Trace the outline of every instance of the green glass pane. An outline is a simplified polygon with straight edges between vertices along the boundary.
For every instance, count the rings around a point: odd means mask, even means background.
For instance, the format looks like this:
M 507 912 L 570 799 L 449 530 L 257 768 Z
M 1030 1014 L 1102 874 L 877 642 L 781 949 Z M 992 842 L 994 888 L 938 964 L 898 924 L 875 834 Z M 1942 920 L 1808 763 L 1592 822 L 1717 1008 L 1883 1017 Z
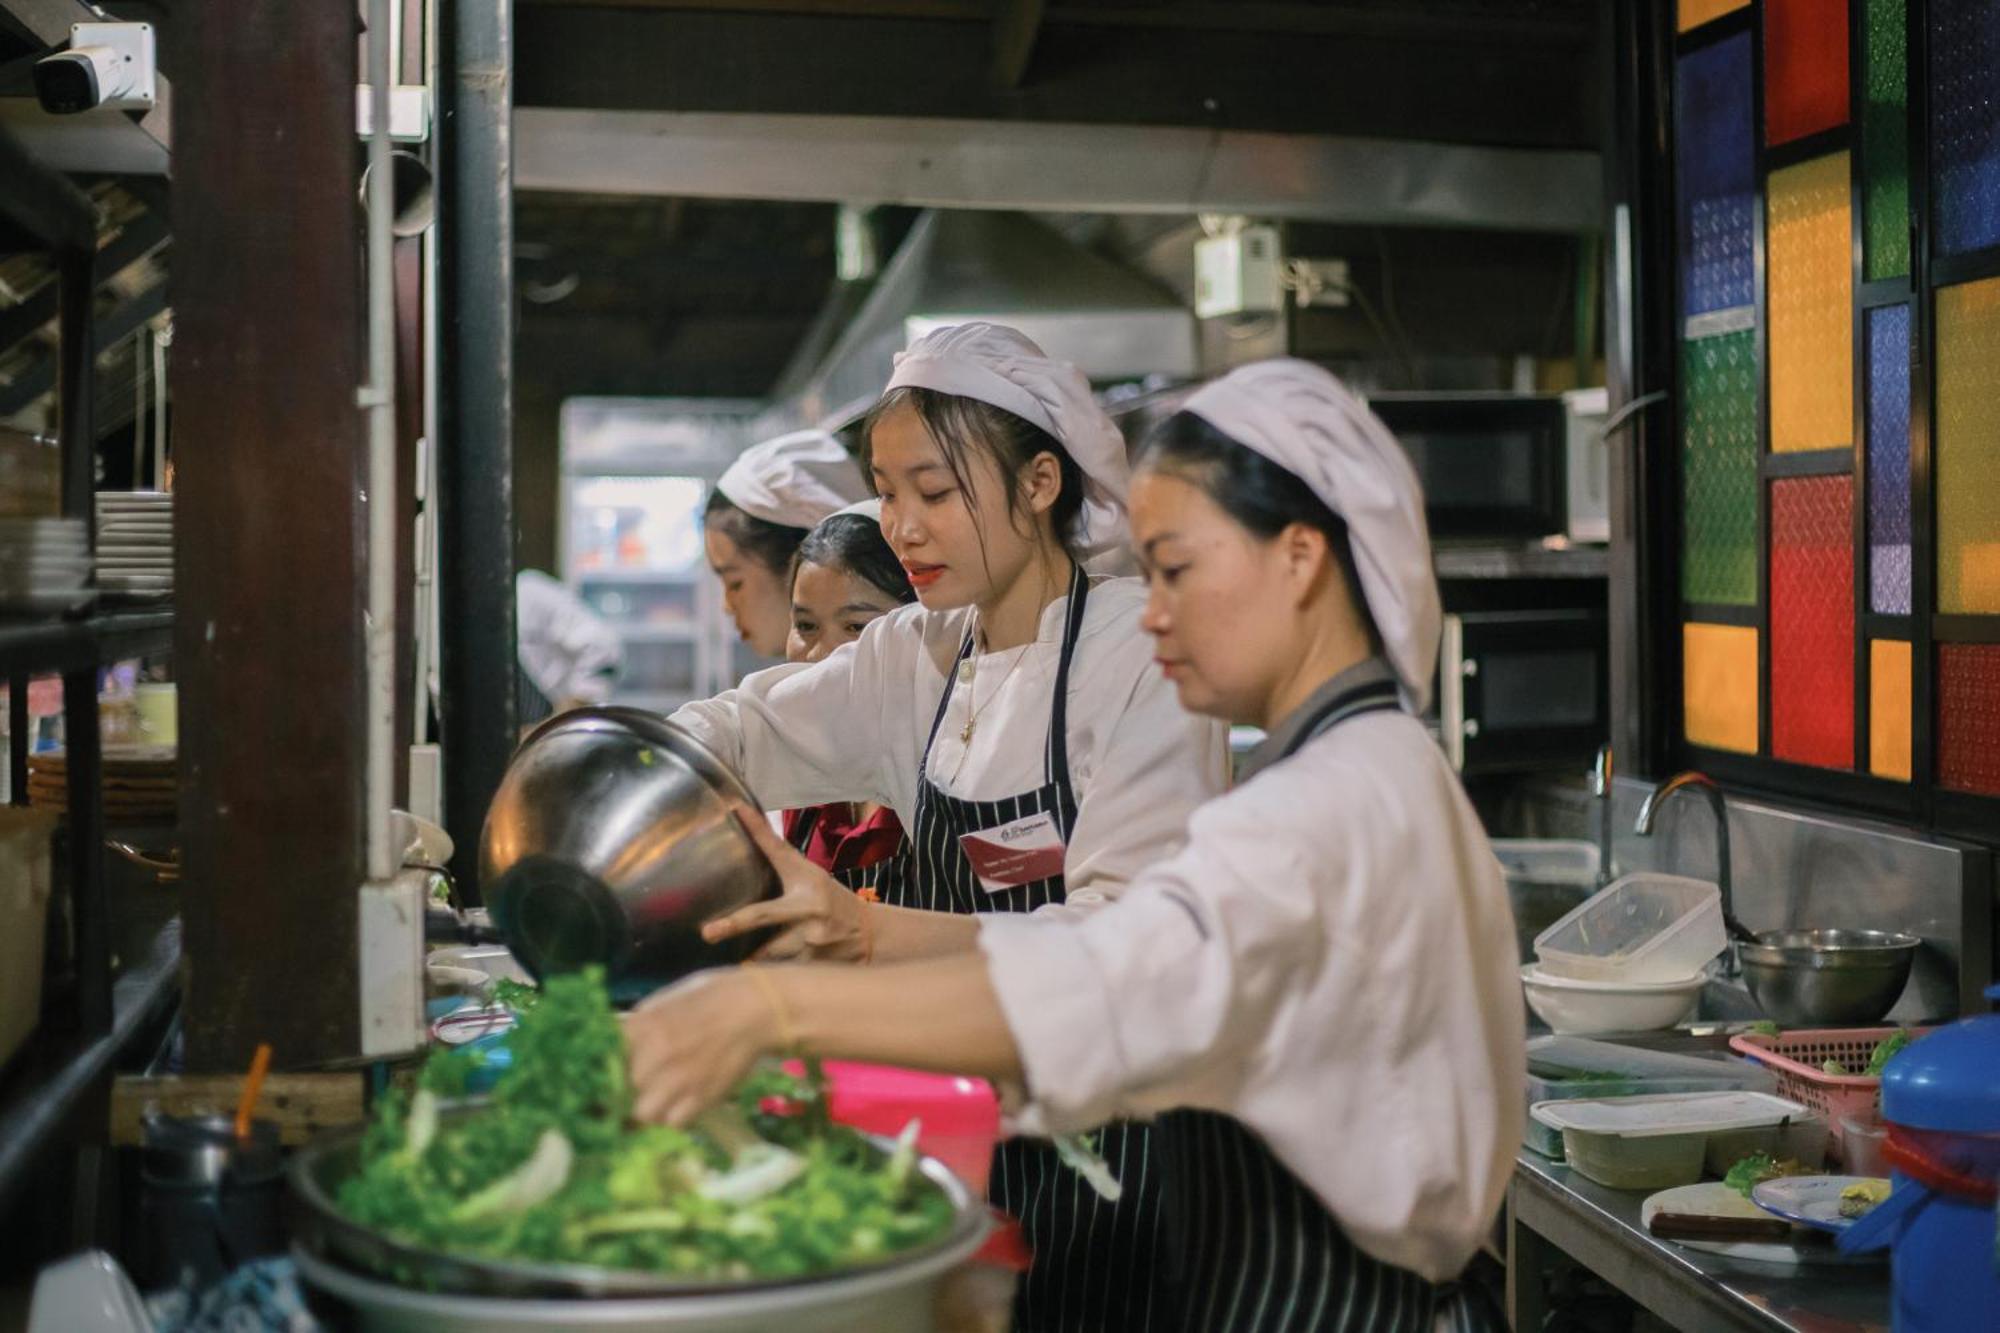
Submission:
M 1906 275 L 1910 265 L 1909 238 L 1905 0 L 1867 0 L 1863 40 L 1864 100 L 1862 111 L 1862 160 L 1865 275 L 1869 281 Z
M 1682 592 L 1685 602 L 1705 604 L 1754 604 L 1756 595 L 1757 407 L 1753 330 L 1683 341 L 1681 354 L 1683 522 Z

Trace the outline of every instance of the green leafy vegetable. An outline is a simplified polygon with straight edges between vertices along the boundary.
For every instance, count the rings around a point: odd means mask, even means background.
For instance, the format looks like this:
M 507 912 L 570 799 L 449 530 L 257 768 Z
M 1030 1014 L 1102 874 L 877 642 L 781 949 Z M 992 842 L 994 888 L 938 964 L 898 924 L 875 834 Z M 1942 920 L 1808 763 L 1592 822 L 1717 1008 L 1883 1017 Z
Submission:
M 1771 1037 L 1778 1037 L 1781 1033 L 1781 1029 L 1778 1023 L 1768 1020 L 1759 1020 L 1750 1024 L 1748 1029 L 1749 1033 Z
M 1823 1062 L 1822 1067 L 1824 1073 L 1833 1076 L 1851 1076 L 1851 1072 L 1841 1061 L 1830 1059 Z
M 1875 1046 L 1865 1069 L 1866 1076 L 1880 1076 L 1891 1059 L 1909 1045 L 1913 1039 L 1912 1034 L 1906 1029 L 1899 1028 Z
M 1747 1199 L 1756 1185 L 1766 1180 L 1787 1176 L 1810 1174 L 1809 1169 L 1795 1159 L 1776 1159 L 1766 1153 L 1756 1153 L 1741 1159 L 1731 1166 L 1724 1177 L 1724 1183 Z
M 598 972 L 591 971 L 502 995 L 520 1017 L 509 1039 L 513 1059 L 485 1103 L 455 1111 L 444 1104 L 462 1096 L 480 1057 L 467 1049 L 442 1048 L 429 1057 L 412 1094 L 393 1092 L 382 1098 L 363 1144 L 359 1169 L 339 1190 L 338 1204 L 349 1216 L 409 1244 L 485 1258 L 574 1263 L 706 1278 L 794 1277 L 865 1263 L 929 1241 L 949 1226 L 952 1205 L 942 1193 L 912 1169 L 914 1128 L 901 1151 L 889 1156 L 827 1117 L 825 1095 L 816 1077 L 802 1080 L 762 1067 L 694 1131 L 629 1124 L 632 1098 L 622 1032 Z

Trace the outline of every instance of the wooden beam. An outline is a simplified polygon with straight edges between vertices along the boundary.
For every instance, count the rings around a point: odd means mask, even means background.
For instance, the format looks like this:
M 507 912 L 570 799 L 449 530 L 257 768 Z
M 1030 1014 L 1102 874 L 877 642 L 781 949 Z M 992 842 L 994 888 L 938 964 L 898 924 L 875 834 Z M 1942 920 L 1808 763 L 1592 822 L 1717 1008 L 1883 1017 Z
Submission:
M 272 1074 L 266 1079 L 258 1104 L 257 1117 L 276 1122 L 282 1145 L 301 1146 L 323 1132 L 362 1123 L 366 1116 L 363 1076 L 358 1070 L 349 1072 Z M 233 1115 L 242 1091 L 243 1074 L 219 1074 L 202 1076 L 172 1077 L 121 1076 L 113 1083 L 110 1112 L 110 1143 L 114 1146 L 137 1146 L 143 1142 L 144 1117 L 156 1113 L 180 1116 Z
M 187 1062 L 191 1072 L 241 1071 L 259 1041 L 271 1042 L 278 1067 L 291 1070 L 358 1054 L 357 886 L 362 882 L 364 425 L 356 400 L 365 343 L 354 112 L 357 43 L 353 0 L 214 0 L 176 12 L 173 48 L 186 86 L 207 91 L 180 107 L 172 197 L 178 524 L 176 653 L 184 719 L 180 745 L 187 978 Z

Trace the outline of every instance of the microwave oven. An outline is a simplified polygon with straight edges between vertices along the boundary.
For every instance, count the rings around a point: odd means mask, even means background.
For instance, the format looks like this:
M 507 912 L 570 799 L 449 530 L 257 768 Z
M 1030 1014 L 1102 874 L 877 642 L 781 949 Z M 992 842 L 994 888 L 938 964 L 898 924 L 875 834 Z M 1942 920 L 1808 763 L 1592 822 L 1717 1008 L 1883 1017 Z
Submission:
M 1379 393 L 1366 400 L 1403 445 L 1422 483 L 1432 540 L 1535 541 L 1558 536 L 1574 543 L 1608 542 L 1608 465 L 1601 430 L 1609 402 L 1606 390 L 1600 388 L 1551 395 L 1499 393 Z
M 1467 611 L 1444 616 L 1434 708 L 1438 738 L 1455 770 L 1463 774 L 1518 771 L 1586 763 L 1608 733 L 1608 636 L 1605 612 L 1597 608 L 1568 607 L 1530 610 Z

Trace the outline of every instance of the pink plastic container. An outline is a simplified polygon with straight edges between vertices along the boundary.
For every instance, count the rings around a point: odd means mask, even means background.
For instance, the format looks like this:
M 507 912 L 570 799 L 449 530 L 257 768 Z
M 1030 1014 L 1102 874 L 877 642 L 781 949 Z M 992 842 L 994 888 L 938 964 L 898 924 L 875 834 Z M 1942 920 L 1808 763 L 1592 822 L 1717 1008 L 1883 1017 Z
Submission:
M 959 1176 L 976 1195 L 985 1195 L 992 1156 L 1000 1135 L 1000 1107 L 992 1086 L 982 1079 L 936 1074 L 894 1067 L 832 1061 L 824 1064 L 829 1086 L 829 1113 L 834 1121 L 867 1133 L 895 1138 L 912 1119 L 919 1121 L 918 1151 L 937 1159 Z

